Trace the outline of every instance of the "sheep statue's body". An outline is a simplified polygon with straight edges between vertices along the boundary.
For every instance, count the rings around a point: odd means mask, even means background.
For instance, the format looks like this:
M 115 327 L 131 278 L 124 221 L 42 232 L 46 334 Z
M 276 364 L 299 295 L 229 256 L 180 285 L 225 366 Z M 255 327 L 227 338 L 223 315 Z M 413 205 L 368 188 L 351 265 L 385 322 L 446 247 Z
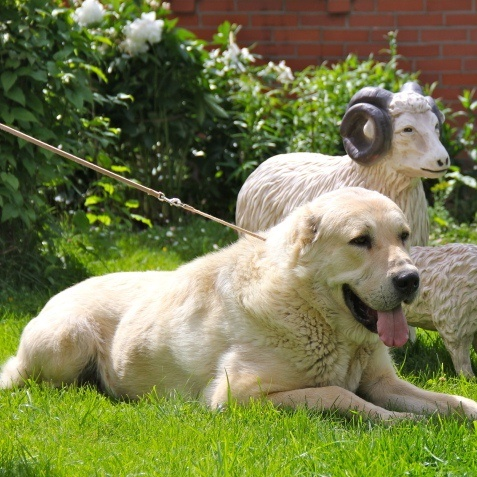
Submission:
M 477 353 L 477 246 L 470 244 L 450 244 L 434 247 L 412 247 L 411 255 L 420 272 L 421 277 L 420 294 L 413 304 L 406 307 L 405 313 L 409 324 L 430 330 L 438 331 L 451 356 L 455 371 L 469 378 L 475 377 L 471 365 L 470 351 L 471 345 Z
M 368 87 L 361 90 L 351 99 L 340 129 L 347 155 L 340 157 L 328 156 L 316 153 L 292 153 L 279 155 L 265 161 L 246 180 L 238 196 L 236 214 L 236 224 L 251 231 L 265 230 L 279 222 L 294 208 L 328 191 L 349 186 L 358 186 L 378 191 L 392 199 L 404 212 L 413 230 L 411 245 L 427 245 L 429 229 L 427 205 L 421 178 L 438 178 L 446 172 L 450 164 L 449 156 L 439 139 L 440 130 L 443 119 L 432 98 L 423 96 L 420 87 L 415 83 L 406 83 L 400 92 L 394 94 L 381 88 Z

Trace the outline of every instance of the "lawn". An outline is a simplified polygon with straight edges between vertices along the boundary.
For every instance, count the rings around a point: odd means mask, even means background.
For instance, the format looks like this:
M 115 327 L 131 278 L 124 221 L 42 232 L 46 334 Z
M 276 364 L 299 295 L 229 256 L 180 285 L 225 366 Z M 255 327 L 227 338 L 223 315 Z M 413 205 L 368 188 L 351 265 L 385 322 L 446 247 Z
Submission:
M 293 411 L 255 404 L 245 408 L 232 405 L 222 411 L 210 411 L 197 402 L 177 395 L 165 399 L 150 395 L 135 403 L 113 401 L 89 387 L 56 389 L 32 383 L 27 389 L 0 392 L 0 476 L 243 476 L 477 476 L 477 422 L 463 422 L 455 418 L 431 418 L 418 422 L 404 421 L 389 427 L 358 418 L 345 419 L 337 415 L 320 413 L 304 409 Z M 234 240 L 234 233 L 214 224 L 193 220 L 188 224 L 136 233 L 109 231 L 79 235 L 66 230 L 58 247 L 78 261 L 85 275 L 101 274 L 120 270 L 173 269 L 183 262 Z M 404 378 L 427 389 L 463 395 L 477 400 L 477 384 L 455 376 L 450 359 L 437 334 L 418 330 L 418 341 L 394 352 L 398 370 Z M 22 327 L 42 306 L 49 296 L 43 291 L 12 290 L 7 288 L 0 293 L 0 362 L 15 352 Z M 449 240 L 476 241 L 472 229 L 453 228 L 446 236 Z M 443 242 L 441 230 L 433 235 Z M 473 363 L 476 370 L 477 359 L 473 353 Z

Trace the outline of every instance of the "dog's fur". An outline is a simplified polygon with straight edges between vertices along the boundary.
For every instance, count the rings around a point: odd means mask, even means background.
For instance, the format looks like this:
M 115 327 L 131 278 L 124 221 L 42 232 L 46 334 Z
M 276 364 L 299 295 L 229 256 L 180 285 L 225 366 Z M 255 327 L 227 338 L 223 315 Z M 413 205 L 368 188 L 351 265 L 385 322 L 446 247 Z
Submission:
M 20 386 L 30 377 L 59 385 L 93 379 L 111 396 L 134 399 L 154 389 L 161 395 L 176 391 L 202 397 L 213 408 L 227 403 L 230 396 L 243 404 L 252 399 L 267 398 L 277 405 L 296 407 L 302 405 L 325 410 L 360 412 L 371 417 L 386 419 L 403 418 L 436 411 L 445 414 L 459 408 L 467 417 L 477 417 L 477 403 L 469 399 L 422 390 L 397 377 L 386 345 L 403 345 L 408 338 L 400 302 L 412 300 L 417 291 L 418 275 L 405 246 L 409 229 L 402 212 L 392 201 L 378 193 L 350 187 L 329 193 L 297 209 L 283 222 L 267 232 L 265 242 L 252 238 L 243 238 L 226 249 L 197 259 L 173 272 L 117 273 L 89 279 L 64 291 L 51 299 L 39 315 L 28 324 L 22 335 L 18 353 L 5 364 L 0 377 L 0 387 Z M 353 316 L 352 308 L 364 318 L 369 330 Z

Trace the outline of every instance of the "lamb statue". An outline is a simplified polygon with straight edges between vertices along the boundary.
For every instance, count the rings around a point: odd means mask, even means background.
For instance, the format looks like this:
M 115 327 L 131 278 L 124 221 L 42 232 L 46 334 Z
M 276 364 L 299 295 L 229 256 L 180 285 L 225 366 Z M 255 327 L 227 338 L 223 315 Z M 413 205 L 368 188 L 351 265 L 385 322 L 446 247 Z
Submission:
M 426 247 L 429 235 L 429 220 L 426 200 L 421 178 L 438 178 L 445 174 L 450 165 L 450 158 L 439 138 L 444 117 L 431 97 L 424 96 L 418 83 L 412 82 L 404 85 L 397 94 L 378 87 L 365 87 L 352 97 L 342 121 L 340 130 L 347 155 L 340 157 L 328 156 L 317 153 L 292 153 L 275 156 L 262 163 L 246 180 L 237 198 L 236 224 L 251 231 L 264 230 L 276 224 L 294 208 L 328 191 L 343 187 L 358 186 L 379 191 L 397 203 L 406 215 L 412 229 L 411 246 L 411 254 L 421 272 L 422 293 L 415 303 L 407 307 L 408 322 L 412 325 L 439 332 L 452 358 L 455 370 L 467 377 L 473 377 L 469 349 L 472 342 L 477 352 L 477 320 L 473 314 L 477 286 L 474 276 L 477 264 L 477 246 L 459 244 L 437 247 Z
M 275 156 L 262 163 L 247 179 L 239 192 L 236 211 L 236 224 L 244 228 L 253 231 L 265 230 L 278 223 L 294 208 L 328 191 L 344 187 L 358 186 L 378 191 L 392 199 L 404 212 L 413 230 L 412 245 L 426 245 L 429 237 L 429 221 L 426 200 L 421 178 L 438 178 L 445 174 L 450 165 L 450 158 L 439 138 L 444 117 L 431 97 L 423 95 L 420 86 L 414 83 L 407 83 L 395 94 L 379 87 L 365 87 L 352 97 L 342 121 L 340 130 L 347 155 L 339 157 L 322 155 L 318 153 L 292 153 Z
M 405 313 L 408 323 L 413 326 L 417 326 L 427 330 L 438 331 L 450 355 L 456 372 L 468 378 L 475 377 L 471 364 L 470 351 L 471 345 L 477 353 L 477 245 L 453 243 L 434 247 L 411 247 L 411 255 L 420 272 L 421 280 L 419 297 L 412 304 L 406 307 Z

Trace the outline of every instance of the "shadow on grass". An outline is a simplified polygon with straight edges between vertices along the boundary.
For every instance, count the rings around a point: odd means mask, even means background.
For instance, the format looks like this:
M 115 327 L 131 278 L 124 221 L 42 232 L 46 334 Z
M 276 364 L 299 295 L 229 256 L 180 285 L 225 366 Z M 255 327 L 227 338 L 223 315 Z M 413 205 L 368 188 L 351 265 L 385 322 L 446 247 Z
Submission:
M 417 329 L 417 340 L 413 343 L 410 342 L 401 348 L 392 349 L 392 355 L 398 369 L 403 376 L 410 375 L 418 376 L 424 379 L 434 379 L 438 376 L 443 377 L 447 376 L 451 377 L 455 377 L 456 375 L 450 355 L 446 349 L 442 340 L 438 333 L 421 329 Z M 475 351 L 468 349 L 471 356 L 474 371 L 477 371 L 477 357 Z

